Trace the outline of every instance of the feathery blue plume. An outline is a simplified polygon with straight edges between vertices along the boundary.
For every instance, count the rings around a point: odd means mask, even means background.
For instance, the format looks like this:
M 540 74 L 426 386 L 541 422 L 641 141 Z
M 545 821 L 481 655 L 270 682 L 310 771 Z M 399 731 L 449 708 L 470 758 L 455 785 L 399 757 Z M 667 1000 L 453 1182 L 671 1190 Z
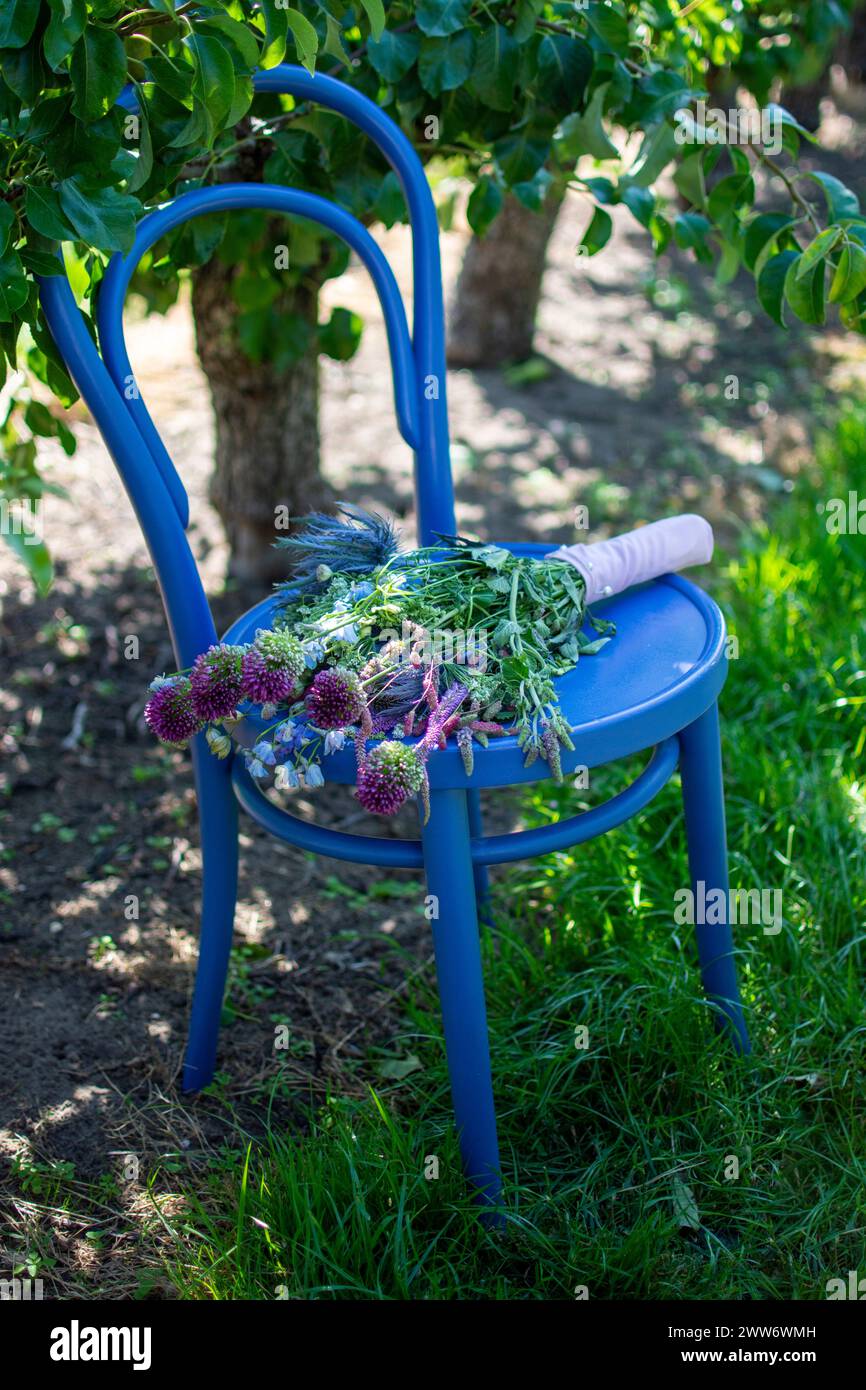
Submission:
M 392 525 L 387 519 L 345 502 L 337 503 L 338 517 L 316 512 L 303 519 L 306 524 L 302 530 L 276 541 L 276 548 L 288 551 L 293 578 L 278 587 L 288 598 L 317 591 L 328 582 L 331 572 L 359 576 L 367 574 L 386 563 L 398 550 L 398 538 Z

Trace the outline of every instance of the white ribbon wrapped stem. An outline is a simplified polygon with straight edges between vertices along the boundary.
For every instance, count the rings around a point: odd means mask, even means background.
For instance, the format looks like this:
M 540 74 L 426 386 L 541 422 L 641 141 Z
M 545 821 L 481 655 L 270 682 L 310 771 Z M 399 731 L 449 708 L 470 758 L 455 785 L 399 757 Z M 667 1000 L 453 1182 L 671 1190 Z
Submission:
M 712 557 L 714 544 L 712 528 L 705 519 L 694 513 L 652 523 L 611 539 L 593 543 L 564 546 L 550 553 L 546 558 L 565 560 L 579 570 L 585 581 L 587 604 L 621 592 L 633 586 L 691 566 L 707 563 Z

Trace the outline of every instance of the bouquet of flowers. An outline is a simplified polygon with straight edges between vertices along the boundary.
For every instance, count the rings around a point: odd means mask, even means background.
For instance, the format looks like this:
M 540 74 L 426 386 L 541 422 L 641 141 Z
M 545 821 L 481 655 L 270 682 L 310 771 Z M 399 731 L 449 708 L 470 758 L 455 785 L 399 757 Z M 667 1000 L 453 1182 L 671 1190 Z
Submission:
M 323 785 L 322 759 L 352 741 L 357 756 L 357 799 L 372 813 L 391 815 L 411 797 L 419 794 L 428 814 L 427 760 L 453 736 L 471 776 L 475 743 L 514 733 L 528 765 L 541 757 L 561 781 L 561 748 L 572 749 L 571 730 L 558 705 L 555 681 L 583 657 L 596 652 L 614 635 L 613 624 L 592 614 L 587 603 L 679 568 L 707 561 L 712 553 L 712 528 L 697 515 L 657 522 L 604 542 L 563 547 L 540 559 L 459 537 L 442 536 L 436 545 L 403 552 L 389 522 L 343 503 L 337 517 L 313 514 L 301 532 L 276 542 L 289 553 L 292 578 L 280 587 L 272 629 L 260 629 L 247 645 L 215 644 L 200 655 L 190 670 L 154 680 L 144 714 L 149 728 L 164 742 L 178 747 L 203 730 L 210 750 L 221 759 L 232 753 L 234 731 L 257 708 L 267 727 L 243 754 L 249 774 L 282 790 Z
M 259 706 L 268 726 L 244 757 L 251 776 L 284 789 L 323 784 L 322 758 L 353 740 L 358 764 L 357 797 L 367 810 L 389 816 L 414 794 L 427 801 L 427 760 L 453 734 L 468 774 L 472 773 L 474 744 L 514 732 L 528 764 L 541 757 L 561 779 L 560 749 L 572 747 L 569 726 L 558 706 L 554 680 L 610 639 L 614 626 L 588 613 L 584 576 L 565 558 L 529 558 L 492 545 L 444 535 L 437 544 L 404 552 L 388 522 L 343 503 L 339 516 L 313 515 L 300 533 L 276 542 L 289 553 L 293 577 L 281 587 L 273 626 L 245 646 L 217 644 L 199 656 L 190 671 L 157 678 L 151 685 L 144 716 L 150 729 L 165 743 L 177 746 L 204 730 L 210 750 L 220 758 L 232 752 L 232 733 L 251 706 Z

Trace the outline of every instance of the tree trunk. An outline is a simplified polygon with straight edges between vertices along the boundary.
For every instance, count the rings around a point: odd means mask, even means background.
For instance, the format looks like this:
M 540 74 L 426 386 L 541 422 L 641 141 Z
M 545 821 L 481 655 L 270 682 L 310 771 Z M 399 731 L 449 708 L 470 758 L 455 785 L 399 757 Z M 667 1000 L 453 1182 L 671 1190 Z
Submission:
M 275 508 L 284 504 L 292 518 L 329 505 L 333 494 L 319 474 L 318 354 L 312 349 L 288 368 L 250 360 L 237 338 L 238 310 L 229 290 L 235 270 L 215 257 L 193 274 L 192 305 L 198 353 L 211 390 L 216 426 L 215 470 L 210 483 L 210 498 L 222 520 L 231 549 L 229 574 L 243 583 L 269 583 L 286 576 L 286 560 L 272 546 L 276 531 Z M 316 329 L 318 288 L 305 286 L 287 290 L 274 306 L 282 313 L 300 314 Z
M 504 207 L 484 237 L 473 237 L 466 251 L 453 300 L 449 324 L 448 359 L 450 366 L 486 367 L 525 360 L 531 353 L 547 248 L 563 198 L 562 190 L 550 193 L 541 212 L 531 212 L 512 195 L 507 195 Z

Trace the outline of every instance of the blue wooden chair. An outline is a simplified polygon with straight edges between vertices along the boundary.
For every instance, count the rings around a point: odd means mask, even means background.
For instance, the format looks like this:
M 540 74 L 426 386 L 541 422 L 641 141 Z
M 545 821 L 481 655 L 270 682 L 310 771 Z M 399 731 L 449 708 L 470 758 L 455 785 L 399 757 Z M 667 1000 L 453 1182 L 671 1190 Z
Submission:
M 680 764 L 692 883 L 728 891 L 723 785 L 716 700 L 726 677 L 723 617 L 703 591 L 678 576 L 667 576 L 598 606 L 617 623 L 617 638 L 559 682 L 560 705 L 573 729 L 574 752 L 563 754 L 564 771 L 598 766 L 648 749 L 648 766 L 627 789 L 604 804 L 557 824 L 507 835 L 483 836 L 478 789 L 518 785 L 550 774 L 541 760 L 526 770 L 514 737 L 499 738 L 477 753 L 470 778 L 454 745 L 430 759 L 431 813 L 418 841 L 353 835 L 310 824 L 274 805 L 248 775 L 241 757 L 218 762 L 199 735 L 192 746 L 203 855 L 201 938 L 184 1072 L 184 1089 L 195 1092 L 212 1080 L 237 896 L 237 803 L 266 831 L 304 850 L 373 866 L 423 870 L 440 907 L 432 931 L 455 1116 L 466 1173 L 484 1204 L 500 1207 L 501 1184 L 476 907 L 486 890 L 486 867 L 575 845 L 624 823 L 652 799 Z M 256 90 L 291 94 L 342 113 L 376 142 L 399 178 L 410 212 L 413 238 L 414 324 L 411 336 L 400 291 L 382 251 L 355 218 L 317 195 L 273 185 L 220 185 L 189 192 L 144 217 L 130 254 L 113 257 L 100 289 L 96 348 L 63 275 L 39 283 L 44 317 L 118 467 L 147 541 L 160 586 L 178 667 L 187 668 L 218 636 L 187 537 L 189 499 L 137 390 L 124 341 L 122 310 L 130 279 L 143 254 L 171 229 L 198 215 L 244 208 L 260 208 L 311 219 L 342 237 L 366 265 L 378 292 L 386 323 L 399 432 L 414 451 L 418 528 L 422 545 L 456 529 L 449 455 L 442 293 L 437 218 L 423 169 L 408 139 L 371 101 L 338 81 L 289 65 L 256 74 Z M 705 993 L 737 1051 L 748 1051 L 729 925 L 697 925 L 697 944 Z M 273 595 L 240 617 L 223 636 L 227 642 L 245 642 L 274 617 Z M 357 777 L 353 750 L 348 746 L 325 760 L 327 779 L 351 785 Z M 544 545 L 514 544 L 511 550 L 543 556 Z M 258 727 L 252 715 L 244 726 L 244 741 L 254 741 Z

